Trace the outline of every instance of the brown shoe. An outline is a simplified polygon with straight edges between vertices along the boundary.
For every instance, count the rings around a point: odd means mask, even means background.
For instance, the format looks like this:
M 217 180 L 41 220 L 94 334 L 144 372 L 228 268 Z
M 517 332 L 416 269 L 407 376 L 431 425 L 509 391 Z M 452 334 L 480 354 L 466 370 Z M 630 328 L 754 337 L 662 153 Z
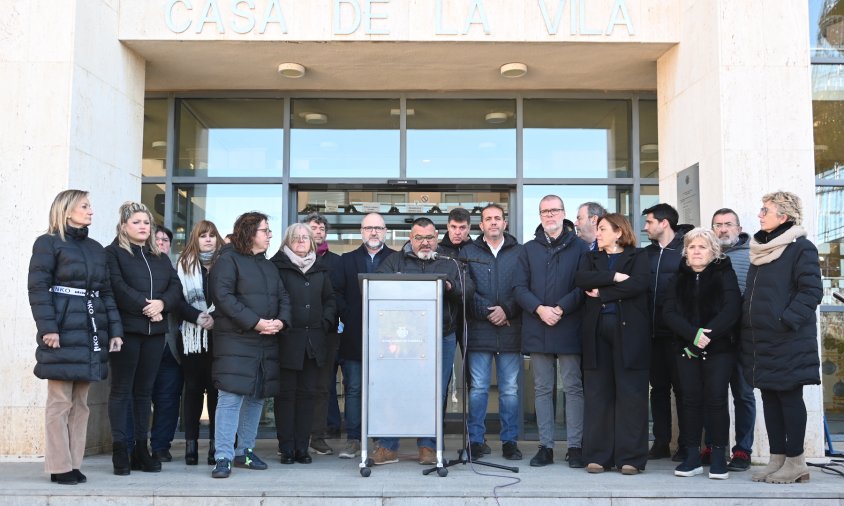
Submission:
M 397 451 L 391 451 L 382 447 L 378 447 L 375 451 L 372 456 L 373 463 L 376 465 L 380 465 L 396 463 L 398 462 Z
M 621 469 L 621 473 L 624 475 L 636 475 L 640 473 L 640 470 L 634 466 L 630 465 L 623 465 Z
M 602 465 L 595 463 L 589 463 L 586 467 L 587 472 L 593 474 L 604 473 L 605 469 Z
M 433 449 L 427 447 L 420 446 L 418 449 L 418 461 L 420 465 L 432 465 L 437 463 L 435 452 Z

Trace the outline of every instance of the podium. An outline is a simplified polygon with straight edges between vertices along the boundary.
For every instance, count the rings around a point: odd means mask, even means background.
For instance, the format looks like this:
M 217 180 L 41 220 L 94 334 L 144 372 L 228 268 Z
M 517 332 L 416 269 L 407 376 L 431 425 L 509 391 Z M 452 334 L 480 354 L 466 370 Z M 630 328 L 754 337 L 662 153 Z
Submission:
M 362 299 L 362 385 L 361 452 L 360 474 L 364 477 L 370 476 L 373 461 L 368 456 L 368 437 L 434 437 L 436 441 L 436 469 L 440 476 L 448 475 L 443 463 L 443 456 L 442 348 L 443 295 L 446 276 L 442 274 L 359 274 Z

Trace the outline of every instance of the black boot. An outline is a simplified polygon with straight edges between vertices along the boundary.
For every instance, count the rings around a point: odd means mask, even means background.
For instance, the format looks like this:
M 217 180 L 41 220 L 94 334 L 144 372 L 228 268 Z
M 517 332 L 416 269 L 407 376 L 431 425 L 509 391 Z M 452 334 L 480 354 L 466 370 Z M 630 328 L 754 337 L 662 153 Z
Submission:
M 703 470 L 700 453 L 698 447 L 686 447 L 687 452 L 682 463 L 675 468 L 674 476 L 685 477 L 690 477 L 702 474 Z M 714 459 L 714 447 L 712 458 Z
M 133 453 L 132 460 L 133 469 L 145 472 L 161 472 L 161 462 L 150 455 L 147 440 L 142 441 L 136 441 Z
M 186 465 L 198 465 L 198 441 L 194 439 L 195 440 L 186 440 L 185 461 Z
M 207 459 L 207 464 L 210 465 L 214 465 L 216 464 L 215 455 L 215 440 L 213 439 L 209 439 L 209 447 Z
M 708 478 L 713 479 L 729 479 L 729 473 L 727 468 L 726 455 L 726 448 L 723 446 L 712 446 L 711 460 Z
M 112 457 L 114 474 L 122 476 L 130 474 L 130 462 L 126 442 L 113 442 L 113 453 Z

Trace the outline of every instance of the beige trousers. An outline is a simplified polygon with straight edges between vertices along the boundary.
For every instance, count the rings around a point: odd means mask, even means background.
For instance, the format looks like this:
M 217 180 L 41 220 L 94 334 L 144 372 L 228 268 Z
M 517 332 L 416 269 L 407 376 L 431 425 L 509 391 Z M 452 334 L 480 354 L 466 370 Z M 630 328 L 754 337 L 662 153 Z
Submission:
M 90 382 L 72 381 L 48 380 L 48 389 L 45 416 L 46 447 L 45 456 L 45 469 L 47 473 L 58 474 L 80 468 L 85 451 L 89 413 L 87 401 L 90 386 Z

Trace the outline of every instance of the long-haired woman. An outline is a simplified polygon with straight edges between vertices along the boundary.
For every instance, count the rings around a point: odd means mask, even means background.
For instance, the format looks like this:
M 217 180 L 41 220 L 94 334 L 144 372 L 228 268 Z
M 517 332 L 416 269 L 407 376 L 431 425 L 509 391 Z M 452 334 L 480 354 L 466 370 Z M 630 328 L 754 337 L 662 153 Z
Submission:
M 224 243 L 214 223 L 203 219 L 195 225 L 177 264 L 177 272 L 182 285 L 183 295 L 189 306 L 200 313 L 198 323 L 183 321 L 181 325 L 182 349 L 182 365 L 184 377 L 183 414 L 186 445 L 185 460 L 188 465 L 198 465 L 198 444 L 200 419 L 203 407 L 203 400 L 207 398 L 207 407 L 209 415 L 209 448 L 207 461 L 210 466 L 214 464 L 214 441 L 215 419 L 218 391 L 214 386 L 211 373 L 213 341 L 212 337 L 213 319 L 210 314 L 213 310 L 208 291 L 208 275 L 212 265 Z
M 109 414 L 112 430 L 114 475 L 130 475 L 130 467 L 148 472 L 159 472 L 162 464 L 149 453 L 148 438 L 152 391 L 164 346 L 164 335 L 167 330 L 167 313 L 177 309 L 182 303 L 182 289 L 175 270 L 167 256 L 161 254 L 152 232 L 153 220 L 150 211 L 143 203 L 126 202 L 120 207 L 117 236 L 111 244 L 105 248 L 112 288 L 125 332 L 122 352 L 111 354 L 112 381 L 109 402 Z M 132 410 L 134 446 L 131 467 L 127 450 L 127 418 L 130 405 Z
M 123 331 L 117 307 L 113 297 L 103 247 L 88 235 L 88 228 L 92 222 L 93 210 L 86 190 L 64 190 L 56 196 L 51 206 L 47 232 L 36 239 L 29 267 L 28 282 L 29 301 L 37 329 L 37 340 L 35 376 L 47 380 L 47 399 L 45 413 L 45 467 L 53 482 L 69 485 L 87 482 L 87 477 L 79 471 L 85 450 L 89 412 L 87 398 L 91 382 L 107 378 L 108 351 L 119 352 L 121 348 Z

